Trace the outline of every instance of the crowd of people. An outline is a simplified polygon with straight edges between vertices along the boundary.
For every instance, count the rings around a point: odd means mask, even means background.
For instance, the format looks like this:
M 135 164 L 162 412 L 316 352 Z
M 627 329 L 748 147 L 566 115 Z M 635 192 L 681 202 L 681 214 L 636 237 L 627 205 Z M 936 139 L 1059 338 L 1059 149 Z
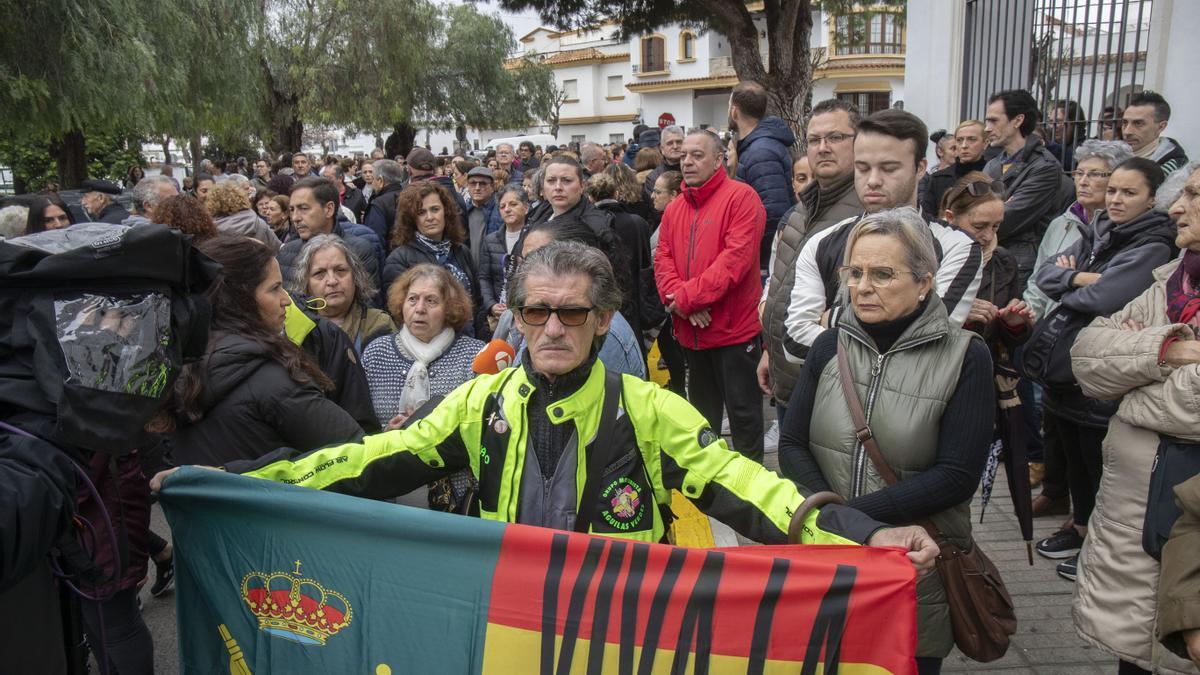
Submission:
M 1200 169 L 1166 133 L 1172 110 L 1161 94 L 1140 91 L 1091 130 L 1078 104 L 1061 100 L 1044 116 L 1027 90 L 991 95 L 984 116 L 932 134 L 918 116 L 893 108 L 865 116 L 843 99 L 816 102 L 801 137 L 768 110 L 767 91 L 746 81 L 730 94 L 728 140 L 704 129 L 637 127 L 628 144 L 500 145 L 486 157 L 439 156 L 420 146 L 400 157 L 309 157 L 209 162 L 194 176 L 127 174 L 132 213 L 121 207 L 122 186 L 88 180 L 78 208 L 51 192 L 18 198 L 0 211 L 0 236 L 13 240 L 90 221 L 137 227 L 158 223 L 179 231 L 224 270 L 208 296 L 213 310 L 206 355 L 186 367 L 153 426 L 160 444 L 142 461 L 145 475 L 172 465 L 194 464 L 382 499 L 428 484 L 431 509 L 658 542 L 668 536 L 672 487 L 755 541 L 784 542 L 801 494 L 834 493 L 843 515 L 812 520 L 808 541 L 892 542 L 910 549 L 915 565 L 929 567 L 932 542 L 915 523 L 933 522 L 937 535 L 965 548 L 971 543 L 971 503 L 1000 431 L 1000 411 L 1020 405 L 1035 514 L 1068 518 L 1035 549 L 1077 586 L 1073 619 L 1084 638 L 1121 659 L 1121 672 L 1193 672 L 1200 659 L 1196 482 L 1185 492 L 1179 536 L 1154 557 L 1142 548 L 1148 489 L 1161 443 L 1199 443 Z M 955 644 L 946 592 L 936 572 L 918 580 L 918 669 L 934 674 Z M 93 646 L 122 674 L 146 672 L 149 636 L 124 597 L 102 638 L 94 612 L 84 617 Z M 606 512 L 588 490 L 619 477 L 642 492 L 640 511 Z M 171 587 L 171 545 L 155 534 L 131 553 L 155 560 L 154 595 Z M 861 405 L 883 459 L 869 455 L 853 410 Z M 762 466 L 767 447 L 777 448 L 781 477 Z M 339 455 L 338 476 L 322 476 L 319 464 Z M 669 373 L 663 388 L 648 380 L 659 369 Z

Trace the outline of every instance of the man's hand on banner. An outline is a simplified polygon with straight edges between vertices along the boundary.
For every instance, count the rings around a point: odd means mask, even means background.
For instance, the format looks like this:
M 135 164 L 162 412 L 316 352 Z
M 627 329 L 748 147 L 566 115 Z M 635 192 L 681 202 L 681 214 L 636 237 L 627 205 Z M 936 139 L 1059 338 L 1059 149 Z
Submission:
M 179 470 L 180 467 L 175 467 L 160 472 L 153 476 L 150 482 L 150 488 L 153 494 L 161 491 L 164 482 L 169 476 Z M 190 465 L 199 468 L 220 471 L 221 468 L 202 465 Z
M 884 528 L 876 531 L 866 543 L 870 546 L 892 546 L 906 549 L 908 558 L 922 576 L 933 570 L 935 561 L 940 549 L 924 528 L 917 526 L 906 527 Z

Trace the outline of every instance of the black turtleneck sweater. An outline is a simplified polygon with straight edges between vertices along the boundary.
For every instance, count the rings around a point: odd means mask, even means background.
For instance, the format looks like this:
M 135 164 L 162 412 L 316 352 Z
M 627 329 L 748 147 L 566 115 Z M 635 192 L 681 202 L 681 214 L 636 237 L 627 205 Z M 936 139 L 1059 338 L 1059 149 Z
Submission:
M 544 478 L 549 479 L 553 476 L 567 442 L 575 430 L 573 423 L 553 424 L 545 411 L 554 403 L 568 397 L 578 391 L 587 380 L 597 357 L 597 350 L 593 349 L 587 360 L 571 372 L 556 377 L 553 382 L 534 370 L 527 349 L 522 359 L 522 365 L 529 380 L 534 386 L 534 391 L 529 400 L 527 410 L 528 438 L 536 455 Z
M 970 499 L 977 487 L 990 449 L 995 411 L 995 397 L 990 354 L 982 341 L 973 341 L 967 351 L 961 368 L 958 385 L 943 414 L 939 429 L 936 460 L 931 468 L 896 485 L 850 500 L 849 505 L 876 519 L 889 524 L 907 524 L 934 514 Z M 779 459 L 782 474 L 810 491 L 830 490 L 829 486 L 809 448 L 809 428 L 820 374 L 836 356 L 839 327 L 821 333 L 811 348 L 788 407 L 780 438 Z M 923 310 L 919 309 L 906 317 L 863 327 L 882 353 L 891 348 Z

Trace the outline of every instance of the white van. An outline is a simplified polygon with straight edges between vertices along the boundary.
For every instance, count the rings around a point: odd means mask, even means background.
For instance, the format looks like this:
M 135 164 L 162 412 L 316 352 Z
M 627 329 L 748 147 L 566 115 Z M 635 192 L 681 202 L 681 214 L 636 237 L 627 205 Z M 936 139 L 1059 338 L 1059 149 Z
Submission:
M 518 149 L 521 142 L 528 141 L 532 143 L 536 146 L 540 146 L 544 149 L 549 145 L 558 145 L 559 143 L 554 136 L 547 134 L 536 134 L 532 135 L 519 136 L 507 138 L 500 138 L 490 141 L 479 151 L 484 155 L 493 150 L 500 144 L 507 143 L 512 145 L 514 152 Z

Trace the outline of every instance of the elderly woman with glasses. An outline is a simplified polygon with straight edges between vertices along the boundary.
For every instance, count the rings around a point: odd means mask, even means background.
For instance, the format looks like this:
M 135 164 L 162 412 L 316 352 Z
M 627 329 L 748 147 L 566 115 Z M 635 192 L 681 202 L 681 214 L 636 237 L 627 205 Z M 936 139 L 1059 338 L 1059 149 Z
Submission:
M 952 322 L 934 287 L 938 260 L 930 230 L 916 210 L 908 207 L 867 215 L 849 234 L 841 276 L 851 312 L 843 312 L 837 325 L 821 333 L 809 351 L 782 428 L 779 455 L 781 471 L 805 490 L 832 490 L 846 499 L 848 504 L 885 523 L 908 524 L 930 519 L 952 543 L 965 548 L 971 539 L 970 502 L 979 483 L 991 442 L 995 403 L 991 361 L 982 339 Z M 953 645 L 948 607 L 940 576 L 933 573 L 917 581 L 918 671 L 937 672 L 942 658 Z M 851 407 L 839 376 L 847 368 L 860 406 L 871 410 L 870 425 L 886 466 L 877 468 L 857 440 Z M 882 478 L 885 467 L 901 480 L 891 486 Z

